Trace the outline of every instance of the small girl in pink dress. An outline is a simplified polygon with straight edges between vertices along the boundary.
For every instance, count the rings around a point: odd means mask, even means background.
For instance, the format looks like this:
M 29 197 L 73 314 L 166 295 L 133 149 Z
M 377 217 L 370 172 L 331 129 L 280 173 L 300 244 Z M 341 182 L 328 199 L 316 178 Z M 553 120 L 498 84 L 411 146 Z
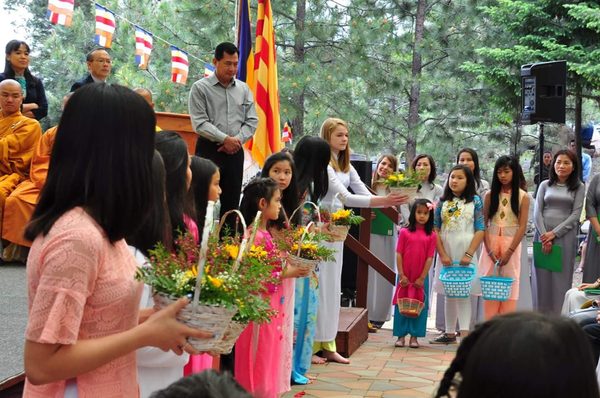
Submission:
M 412 207 L 409 218 L 409 226 L 402 229 L 399 235 L 396 251 L 397 255 L 398 281 L 392 304 L 396 305 L 399 298 L 411 298 L 423 302 L 425 306 L 418 317 L 412 318 L 401 315 L 394 318 L 393 334 L 398 337 L 395 347 L 404 347 L 406 334 L 410 334 L 409 346 L 414 349 L 419 347 L 417 337 L 425 337 L 427 320 L 429 288 L 428 273 L 432 263 L 436 245 L 436 234 L 433 230 L 433 212 L 434 206 L 428 199 L 417 199 Z
M 259 325 L 251 322 L 238 339 L 235 348 L 235 369 L 234 374 L 237 381 L 257 398 L 267 398 L 278 397 L 280 393 L 282 358 L 282 353 L 284 342 L 283 329 L 283 311 L 285 299 L 279 285 L 268 285 L 268 293 L 272 310 L 277 311 L 277 315 L 273 317 L 269 323 Z M 256 232 L 254 244 L 263 246 L 270 256 L 280 256 L 276 249 L 271 235 L 268 230 L 268 222 L 278 219 L 281 207 L 281 192 L 276 182 L 270 178 L 256 178 L 249 183 L 244 190 L 240 209 L 247 223 L 252 223 L 258 211 L 262 212 L 260 223 Z M 272 271 L 279 280 L 282 275 L 282 268 L 278 267 Z

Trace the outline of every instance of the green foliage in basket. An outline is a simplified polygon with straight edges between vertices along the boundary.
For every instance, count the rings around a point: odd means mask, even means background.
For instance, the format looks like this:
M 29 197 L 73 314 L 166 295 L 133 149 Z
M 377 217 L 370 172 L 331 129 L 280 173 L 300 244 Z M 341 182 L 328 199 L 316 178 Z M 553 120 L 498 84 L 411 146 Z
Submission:
M 275 239 L 276 244 L 279 250 L 290 254 L 297 255 L 302 258 L 310 260 L 329 261 L 334 259 L 335 250 L 328 248 L 322 244 L 330 237 L 328 235 L 317 231 L 306 231 L 306 227 L 298 226 L 287 229 L 281 230 Z M 297 253 L 300 245 L 300 254 Z
M 390 173 L 385 179 L 378 181 L 391 188 L 402 187 L 416 187 L 420 185 L 422 181 L 421 178 L 421 173 L 416 172 L 412 169 L 409 169 L 405 172 L 399 171 Z
M 209 238 L 206 261 L 201 286 L 200 302 L 204 304 L 219 305 L 229 308 L 238 307 L 238 312 L 233 319 L 242 322 L 265 322 L 275 315 L 265 294 L 270 283 L 278 282 L 278 274 L 273 272 L 275 259 L 269 258 L 262 246 L 252 246 L 234 270 L 234 266 L 239 250 L 239 243 L 232 236 L 220 241 L 217 233 L 213 233 Z M 160 243 L 151 251 L 149 261 L 151 266 L 138 268 L 136 278 L 152 287 L 156 291 L 175 298 L 185 296 L 193 297 L 198 275 L 198 260 L 200 251 L 191 234 L 187 233 L 176 239 L 176 252 L 170 252 Z
M 356 215 L 352 209 L 340 209 L 332 213 L 325 209 L 320 209 L 321 217 L 324 222 L 333 225 L 346 226 L 357 225 L 361 223 L 365 220 L 362 216 Z

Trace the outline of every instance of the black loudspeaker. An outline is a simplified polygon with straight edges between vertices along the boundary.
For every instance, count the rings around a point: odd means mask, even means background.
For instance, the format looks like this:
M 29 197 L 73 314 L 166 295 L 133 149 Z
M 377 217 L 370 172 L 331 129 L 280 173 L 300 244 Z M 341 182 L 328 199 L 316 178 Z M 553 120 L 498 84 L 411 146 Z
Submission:
M 522 114 L 521 119 L 523 124 L 532 124 L 540 122 L 560 123 L 565 124 L 566 90 L 566 86 L 567 70 L 566 61 L 553 61 L 523 65 L 521 69 Z
M 341 285 L 342 289 L 342 306 L 354 306 L 349 304 L 353 302 L 356 295 L 356 286 L 357 264 L 358 258 L 351 250 L 344 248 L 343 260 L 342 277 Z M 372 162 L 363 160 L 353 160 L 350 164 L 355 168 L 361 179 L 367 186 L 371 186 L 372 174 Z M 349 233 L 358 240 L 359 226 L 352 226 Z M 360 214 L 361 209 L 357 208 L 353 208 L 355 214 Z

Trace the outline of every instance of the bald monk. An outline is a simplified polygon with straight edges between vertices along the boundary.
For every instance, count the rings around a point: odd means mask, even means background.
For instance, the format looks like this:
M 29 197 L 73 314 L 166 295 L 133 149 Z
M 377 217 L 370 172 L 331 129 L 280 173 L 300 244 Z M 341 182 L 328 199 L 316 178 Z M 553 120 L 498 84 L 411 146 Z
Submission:
M 41 190 L 45 183 L 50 161 L 50 157 L 54 143 L 57 127 L 55 126 L 47 130 L 40 139 L 35 149 L 31 162 L 29 178 L 19 184 L 6 200 L 4 207 L 2 238 L 10 242 L 4 249 L 2 256 L 3 261 L 25 261 L 27 256 L 27 247 L 31 247 L 31 242 L 25 239 L 24 232 L 26 225 L 29 221 L 37 204 Z M 63 109 L 72 93 L 68 93 L 63 99 L 62 105 Z
M 29 177 L 30 165 L 34 150 L 41 136 L 41 128 L 39 123 L 35 120 L 22 115 L 20 109 L 23 100 L 22 87 L 16 80 L 8 79 L 0 82 L 0 211 L 0 216 L 4 206 L 5 200 L 16 187 L 20 183 Z
M 152 94 L 152 92 L 145 88 L 135 88 L 133 91 L 142 96 L 151 107 L 154 108 L 154 104 Z
M 142 87 L 133 89 L 134 93 L 135 92 L 144 98 L 149 105 L 154 109 L 154 105 L 152 92 L 145 88 L 140 88 Z M 156 131 L 158 132 L 163 130 L 157 125 L 156 126 Z

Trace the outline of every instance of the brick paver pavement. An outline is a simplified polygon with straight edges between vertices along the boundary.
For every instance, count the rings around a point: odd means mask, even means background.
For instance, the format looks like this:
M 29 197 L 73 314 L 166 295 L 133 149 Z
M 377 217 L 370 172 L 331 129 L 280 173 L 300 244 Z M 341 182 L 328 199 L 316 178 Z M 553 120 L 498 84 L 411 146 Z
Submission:
M 313 383 L 305 386 L 293 386 L 292 391 L 284 395 L 283 398 L 302 397 L 342 397 L 346 398 L 373 397 L 401 397 L 408 398 L 431 397 L 449 364 L 454 357 L 457 345 L 442 346 L 427 344 L 430 337 L 419 339 L 421 347 L 417 349 L 394 347 L 395 338 L 390 329 L 382 329 L 374 334 L 369 334 L 369 338 L 351 357 L 351 365 L 345 365 L 330 363 L 323 365 L 313 365 L 309 373 L 317 377 Z

